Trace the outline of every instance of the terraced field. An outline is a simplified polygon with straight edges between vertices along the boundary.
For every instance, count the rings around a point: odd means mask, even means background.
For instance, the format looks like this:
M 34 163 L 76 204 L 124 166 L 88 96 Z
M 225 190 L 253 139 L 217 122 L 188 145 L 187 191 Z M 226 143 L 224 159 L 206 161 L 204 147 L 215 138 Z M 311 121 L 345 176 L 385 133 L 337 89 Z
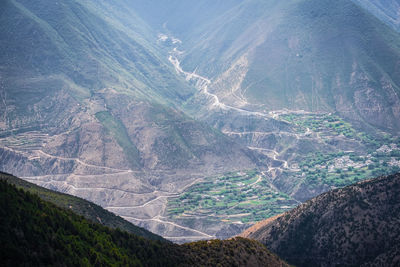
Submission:
M 297 205 L 297 202 L 285 194 L 277 191 L 271 184 L 267 177 L 262 173 L 252 170 L 242 172 L 232 172 L 219 177 L 211 177 L 200 183 L 193 185 L 178 197 L 169 199 L 167 210 L 169 216 L 175 219 L 187 217 L 206 216 L 210 219 L 218 220 L 229 223 L 236 223 L 240 224 L 258 221 L 286 211 Z

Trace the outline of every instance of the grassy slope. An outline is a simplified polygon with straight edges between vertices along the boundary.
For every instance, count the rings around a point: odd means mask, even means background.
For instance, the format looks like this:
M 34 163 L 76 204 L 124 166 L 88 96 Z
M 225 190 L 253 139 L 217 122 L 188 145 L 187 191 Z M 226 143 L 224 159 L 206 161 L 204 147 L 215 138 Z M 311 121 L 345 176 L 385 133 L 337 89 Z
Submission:
M 129 137 L 127 133 L 126 129 L 122 122 L 113 117 L 108 111 L 104 111 L 96 113 L 96 117 L 113 137 L 117 140 L 118 144 L 122 147 L 125 155 L 131 166 L 130 167 L 134 169 L 140 167 L 141 167 L 140 158 L 140 152 L 132 142 Z

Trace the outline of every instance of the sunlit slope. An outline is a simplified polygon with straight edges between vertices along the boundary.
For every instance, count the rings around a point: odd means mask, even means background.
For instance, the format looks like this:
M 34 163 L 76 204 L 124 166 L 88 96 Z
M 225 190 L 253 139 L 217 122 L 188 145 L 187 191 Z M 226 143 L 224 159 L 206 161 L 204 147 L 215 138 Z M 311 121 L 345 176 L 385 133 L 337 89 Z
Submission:
M 188 41 L 194 31 L 199 28 L 218 17 L 233 7 L 243 2 L 239 0 L 205 0 L 201 1 L 189 0 L 171 0 L 154 3 L 143 0 L 136 0 L 134 1 L 126 1 L 128 5 L 132 7 L 139 16 L 155 29 L 162 30 L 168 30 L 174 34 L 184 42 Z
M 1 54 L 3 85 L 8 91 L 8 98 L 18 98 L 21 107 L 25 104 L 23 96 L 25 92 L 40 98 L 41 94 L 49 94 L 46 89 L 69 89 L 77 98 L 86 98 L 95 91 L 112 85 L 121 91 L 145 98 L 154 98 L 158 100 L 178 99 L 191 92 L 189 88 L 179 82 L 172 69 L 161 59 L 152 43 L 156 38 L 156 34 L 130 10 L 121 3 L 101 3 L 94 4 L 89 1 L 59 2 L 35 1 L 18 1 L 10 0 L 2 3 L 1 20 L 2 53 Z M 59 86 L 48 86 L 51 81 Z M 35 87 L 35 92 L 28 91 Z

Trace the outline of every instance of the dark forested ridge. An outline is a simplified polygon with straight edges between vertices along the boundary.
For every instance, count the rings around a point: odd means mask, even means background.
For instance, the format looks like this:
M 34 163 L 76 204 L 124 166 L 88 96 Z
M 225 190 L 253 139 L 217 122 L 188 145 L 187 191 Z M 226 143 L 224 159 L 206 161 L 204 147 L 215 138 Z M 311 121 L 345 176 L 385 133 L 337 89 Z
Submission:
M 399 223 L 400 213 L 400 174 L 395 174 L 358 183 L 350 186 L 325 193 L 309 201 L 273 220 L 260 228 L 248 231 L 246 237 L 253 238 L 262 242 L 270 249 L 288 262 L 297 266 L 400 266 L 400 227 Z
M 240 238 L 224 241 L 215 240 L 213 241 L 193 243 L 181 246 L 166 242 L 149 240 L 118 229 L 112 229 L 92 222 L 74 213 L 70 210 L 58 207 L 52 203 L 42 200 L 38 195 L 28 192 L 9 183 L 4 179 L 0 179 L 0 247 L 0 265 L 9 266 L 214 266 L 218 265 L 223 266 L 287 266 L 284 262 L 270 252 L 258 242 Z
M 95 223 L 99 223 L 105 226 L 116 229 L 118 228 L 128 232 L 148 239 L 169 242 L 162 237 L 135 225 L 91 202 L 78 197 L 50 190 L 36 185 L 9 174 L 0 172 L 0 180 L 4 180 L 11 184 L 15 185 L 17 187 L 34 194 L 37 194 L 42 200 L 50 202 L 61 208 L 68 209 L 77 214 L 82 216 Z
M 0 181 L 1 227 L 0 242 L 1 263 L 7 266 L 31 265 L 36 266 L 87 266 L 91 265 L 102 266 L 108 266 L 114 264 L 136 266 L 146 263 L 150 266 L 171 266 L 180 259 L 178 255 L 178 248 L 165 243 L 155 242 L 118 230 L 114 230 L 91 222 L 75 214 L 71 211 L 59 208 L 53 204 L 42 200 L 37 196 L 9 184 L 5 181 Z

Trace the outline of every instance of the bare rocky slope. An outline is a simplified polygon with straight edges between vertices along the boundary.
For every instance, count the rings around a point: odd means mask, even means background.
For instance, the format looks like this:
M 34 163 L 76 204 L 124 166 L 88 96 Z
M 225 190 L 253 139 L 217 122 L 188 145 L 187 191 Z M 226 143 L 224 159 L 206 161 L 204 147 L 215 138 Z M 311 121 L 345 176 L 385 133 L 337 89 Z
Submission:
M 344 188 L 331 191 L 323 194 L 282 215 L 275 219 L 247 230 L 243 235 L 257 240 L 263 243 L 270 249 L 288 262 L 297 266 L 397 266 L 400 262 L 400 229 L 399 225 L 400 211 L 400 174 L 395 174 L 358 183 Z

